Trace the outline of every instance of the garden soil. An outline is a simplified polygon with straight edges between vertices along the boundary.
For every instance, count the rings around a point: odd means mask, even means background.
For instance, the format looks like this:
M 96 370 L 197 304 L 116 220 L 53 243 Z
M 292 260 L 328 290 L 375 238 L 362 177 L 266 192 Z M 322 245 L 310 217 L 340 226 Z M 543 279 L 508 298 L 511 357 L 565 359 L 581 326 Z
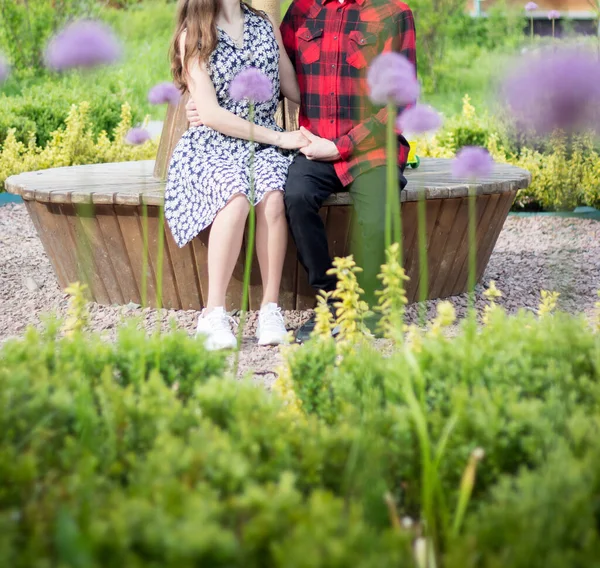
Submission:
M 579 313 L 591 319 L 594 314 L 594 304 L 598 299 L 595 292 L 600 288 L 600 221 L 554 217 L 511 217 L 506 222 L 477 294 L 477 307 L 481 310 L 485 304 L 483 293 L 488 282 L 493 279 L 503 294 L 500 302 L 511 314 L 520 309 L 537 310 L 541 289 L 560 291 L 560 308 L 571 313 Z M 51 312 L 64 316 L 69 298 L 60 290 L 48 259 L 23 204 L 11 204 L 0 208 L 0 344 L 9 338 L 21 336 L 29 325 L 40 327 L 44 314 Z M 137 306 L 105 306 L 90 303 L 91 325 L 94 330 L 104 335 L 109 342 L 114 337 L 117 326 L 125 317 L 139 317 L 149 331 L 155 330 L 160 320 L 163 329 L 168 330 L 170 320 L 190 334 L 194 332 L 197 313 L 188 311 L 142 309 Z M 280 349 L 275 347 L 258 347 L 253 337 L 256 321 L 256 312 L 248 318 L 240 360 L 240 374 L 252 373 L 255 381 L 269 386 L 276 376 L 276 370 L 281 361 Z M 289 311 L 285 315 L 287 329 L 294 330 L 310 317 L 311 312 Z M 466 294 L 450 298 L 460 318 L 465 315 L 467 303 Z M 408 322 L 416 320 L 416 306 L 410 306 L 407 315 Z M 434 315 L 437 301 L 430 301 L 427 306 L 430 317 Z M 381 348 L 386 349 L 385 342 L 379 341 Z

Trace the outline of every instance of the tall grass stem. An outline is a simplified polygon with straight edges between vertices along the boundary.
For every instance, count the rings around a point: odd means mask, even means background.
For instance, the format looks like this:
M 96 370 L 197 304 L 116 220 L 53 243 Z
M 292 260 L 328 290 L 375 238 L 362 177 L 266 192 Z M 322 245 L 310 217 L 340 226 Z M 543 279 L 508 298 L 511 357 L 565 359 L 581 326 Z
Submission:
M 243 331 L 245 324 L 247 315 L 249 300 L 249 289 L 252 263 L 254 251 L 256 224 L 255 203 L 255 177 L 254 167 L 255 155 L 254 132 L 254 120 L 255 110 L 254 103 L 250 101 L 249 105 L 250 137 L 250 147 L 249 164 L 250 208 L 248 220 L 248 228 L 243 283 L 243 287 L 241 303 L 240 318 L 237 335 L 237 347 L 234 365 L 234 377 L 237 377 L 239 365 L 239 357 L 242 344 Z
M 142 266 L 141 298 L 142 307 L 147 307 L 147 289 L 148 271 L 149 261 L 148 257 L 149 253 L 148 219 L 148 209 L 147 204 L 143 203 L 142 206 L 142 233 L 143 243 Z
M 398 175 L 398 145 L 395 127 L 397 112 L 397 108 L 395 104 L 390 102 L 387 106 L 386 151 L 386 188 L 387 192 L 386 199 L 385 233 L 385 243 L 386 251 L 391 245 L 393 241 L 402 244 L 401 225 L 401 218 Z M 400 252 L 402 262 L 402 246 Z
M 469 184 L 468 206 L 469 220 L 468 226 L 469 248 L 469 260 L 468 282 L 469 304 L 469 310 L 474 317 L 475 304 L 476 266 L 477 249 L 476 236 L 476 187 L 474 183 Z
M 428 294 L 428 269 L 427 246 L 426 208 L 425 197 L 425 189 L 422 185 L 418 191 L 417 215 L 418 225 L 419 264 L 419 325 L 424 326 L 426 321 L 427 308 L 425 304 Z

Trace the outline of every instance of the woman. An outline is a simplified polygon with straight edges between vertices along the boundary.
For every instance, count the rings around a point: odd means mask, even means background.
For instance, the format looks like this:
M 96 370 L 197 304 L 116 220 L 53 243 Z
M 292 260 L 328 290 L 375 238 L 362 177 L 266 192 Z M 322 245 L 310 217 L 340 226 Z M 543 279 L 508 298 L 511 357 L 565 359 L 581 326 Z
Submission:
M 237 344 L 225 307 L 225 294 L 241 249 L 246 220 L 249 212 L 249 142 L 251 135 L 248 104 L 233 101 L 228 93 L 231 81 L 242 70 L 251 66 L 263 72 L 273 82 L 273 98 L 266 103 L 256 104 L 253 138 L 257 142 L 255 160 L 256 247 L 263 286 L 263 299 L 258 321 L 257 336 L 259 345 L 273 345 L 285 342 L 286 334 L 283 318 L 277 303 L 288 232 L 284 213 L 283 190 L 293 152 L 281 151 L 299 149 L 308 143 L 300 132 L 284 132 L 275 124 L 275 113 L 281 92 L 289 99 L 299 102 L 299 91 L 293 67 L 284 49 L 277 25 L 264 14 L 237 0 L 180 0 L 178 7 L 178 23 L 172 46 L 172 69 L 175 82 L 183 90 L 188 90 L 198 109 L 203 126 L 188 129 L 175 149 L 170 166 L 165 197 L 165 215 L 176 243 L 182 247 L 211 224 L 208 251 L 209 290 L 205 308 L 199 317 L 197 333 L 206 336 L 207 349 L 235 348 Z

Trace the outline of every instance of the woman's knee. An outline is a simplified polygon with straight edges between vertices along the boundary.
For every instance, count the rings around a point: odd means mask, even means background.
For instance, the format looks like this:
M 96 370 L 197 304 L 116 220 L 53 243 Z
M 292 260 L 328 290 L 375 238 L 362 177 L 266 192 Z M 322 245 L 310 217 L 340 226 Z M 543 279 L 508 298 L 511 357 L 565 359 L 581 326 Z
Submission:
M 229 200 L 223 209 L 223 211 L 227 211 L 229 215 L 234 215 L 244 220 L 248 215 L 250 210 L 250 204 L 247 198 L 244 194 L 236 194 Z
M 276 221 L 285 217 L 284 195 L 282 191 L 270 191 L 264 196 L 262 200 L 257 206 L 257 211 L 261 214 L 270 222 Z

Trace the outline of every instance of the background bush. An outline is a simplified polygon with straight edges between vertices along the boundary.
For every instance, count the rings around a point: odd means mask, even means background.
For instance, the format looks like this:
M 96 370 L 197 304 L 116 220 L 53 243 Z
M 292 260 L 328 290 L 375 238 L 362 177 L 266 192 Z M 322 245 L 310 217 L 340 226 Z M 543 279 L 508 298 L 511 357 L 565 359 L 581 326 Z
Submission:
M 3 0 L 0 4 L 0 48 L 8 56 L 14 67 L 22 75 L 34 75 L 42 71 L 44 50 L 48 39 L 67 22 L 78 17 L 90 17 L 98 13 L 98 3 L 94 0 L 62 0 L 58 2 L 50 2 L 46 0 L 29 0 L 25 2 L 14 0 Z
M 65 124 L 71 105 L 86 101 L 90 103 L 90 116 L 93 132 L 98 134 L 103 130 L 111 134 L 119 123 L 121 107 L 125 102 L 131 106 L 133 124 L 139 123 L 147 115 L 154 119 L 164 119 L 165 107 L 154 107 L 147 102 L 147 92 L 154 84 L 170 79 L 170 69 L 168 51 L 174 19 L 174 5 L 158 0 L 139 5 L 132 5 L 127 11 L 107 8 L 97 11 L 98 15 L 110 24 L 124 43 L 124 59 L 117 65 L 99 69 L 89 73 L 71 72 L 63 74 L 48 73 L 44 69 L 23 66 L 12 60 L 14 72 L 5 85 L 0 88 L 0 147 L 10 128 L 15 128 L 18 141 L 27 143 L 31 131 L 35 134 L 38 145 L 43 147 L 51 137 L 52 132 Z M 45 35 L 51 34 L 54 26 L 50 26 Z M 12 0 L 4 4 L 11 6 L 16 3 Z M 37 2 L 49 6 L 47 1 Z
M 153 140 L 138 146 L 129 145 L 125 140 L 126 135 L 132 125 L 131 109 L 126 103 L 122 106 L 118 126 L 111 132 L 112 138 L 104 130 L 96 136 L 89 117 L 89 103 L 83 102 L 72 106 L 66 120 L 66 125 L 54 131 L 51 138 L 44 147 L 38 146 L 34 135 L 25 143 L 18 140 L 14 129 L 10 130 L 0 150 L 0 184 L 4 185 L 5 178 L 22 172 L 73 165 L 152 159 L 156 156 L 157 143 Z

